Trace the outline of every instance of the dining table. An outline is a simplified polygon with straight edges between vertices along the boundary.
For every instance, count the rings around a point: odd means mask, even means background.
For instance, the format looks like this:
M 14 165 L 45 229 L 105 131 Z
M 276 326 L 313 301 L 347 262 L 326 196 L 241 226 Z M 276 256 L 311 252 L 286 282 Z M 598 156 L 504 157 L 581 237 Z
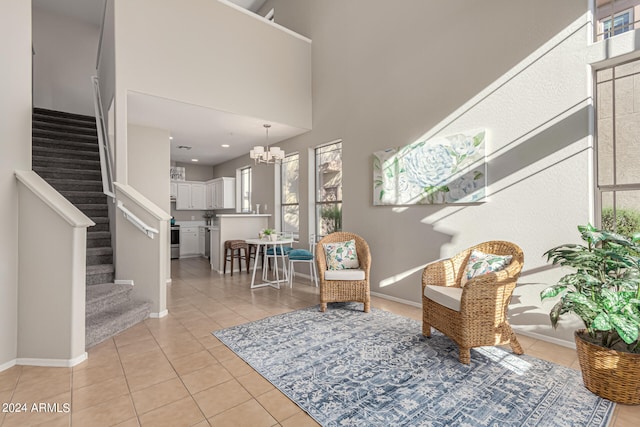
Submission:
M 264 239 L 244 239 L 248 245 L 257 245 L 256 255 L 254 259 L 254 263 L 251 284 L 251 289 L 265 287 L 269 286 L 280 290 L 280 284 L 288 282 L 288 275 L 286 261 L 286 254 L 284 250 L 284 245 L 288 245 L 293 243 L 293 238 L 288 238 L 278 237 L 278 240 Z M 275 261 L 275 278 L 270 280 L 268 276 L 267 265 L 268 261 L 266 254 L 269 247 L 272 247 Z M 264 249 L 262 272 L 262 282 L 256 284 L 256 273 L 258 262 L 258 255 L 261 249 Z M 278 267 L 278 257 L 282 262 L 282 279 L 280 273 Z

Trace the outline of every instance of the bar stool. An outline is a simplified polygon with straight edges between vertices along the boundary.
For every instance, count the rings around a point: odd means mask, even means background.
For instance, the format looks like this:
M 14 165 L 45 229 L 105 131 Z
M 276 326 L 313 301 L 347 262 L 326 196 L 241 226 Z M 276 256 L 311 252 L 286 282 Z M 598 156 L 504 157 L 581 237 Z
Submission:
M 240 273 L 242 270 L 242 260 L 244 259 L 246 263 L 247 273 L 249 273 L 249 247 L 247 243 L 243 240 L 228 240 L 224 242 L 225 254 L 225 259 L 223 269 L 223 274 L 226 274 L 226 265 L 230 260 L 231 266 L 231 276 L 233 276 L 234 264 L 234 259 L 237 258 L 239 263 L 239 267 Z M 244 255 L 240 254 L 242 249 L 244 251 Z

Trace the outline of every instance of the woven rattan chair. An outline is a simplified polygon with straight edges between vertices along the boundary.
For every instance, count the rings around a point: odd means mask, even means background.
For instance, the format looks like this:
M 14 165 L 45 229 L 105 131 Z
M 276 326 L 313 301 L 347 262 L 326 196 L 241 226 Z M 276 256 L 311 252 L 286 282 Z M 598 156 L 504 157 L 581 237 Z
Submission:
M 345 232 L 336 232 L 326 236 L 319 241 L 316 246 L 316 253 L 317 271 L 319 280 L 321 312 L 325 311 L 329 302 L 349 302 L 351 301 L 364 303 L 364 312 L 370 312 L 370 285 L 369 278 L 371 259 L 369 247 L 366 241 L 361 237 L 353 233 Z M 326 276 L 327 270 L 327 263 L 323 244 L 328 243 L 345 242 L 351 240 L 355 240 L 357 254 L 360 266 L 358 269 L 364 271 L 364 278 L 361 280 L 327 280 Z M 350 274 L 349 270 L 336 270 Z
M 509 343 L 514 353 L 523 354 L 522 349 L 506 318 L 509 303 L 524 262 L 523 251 L 515 244 L 503 241 L 490 241 L 472 247 L 446 260 L 440 260 L 427 265 L 423 271 L 422 279 L 423 311 L 423 336 L 430 337 L 432 326 L 449 337 L 458 345 L 460 363 L 470 364 L 470 349 L 474 347 L 500 345 Z M 460 291 L 455 289 L 444 290 L 439 291 L 459 298 L 459 311 L 448 308 L 425 296 L 426 285 L 461 288 L 461 280 L 470 255 L 473 249 L 489 254 L 502 255 L 512 255 L 511 263 L 503 270 L 482 275 L 469 280 Z

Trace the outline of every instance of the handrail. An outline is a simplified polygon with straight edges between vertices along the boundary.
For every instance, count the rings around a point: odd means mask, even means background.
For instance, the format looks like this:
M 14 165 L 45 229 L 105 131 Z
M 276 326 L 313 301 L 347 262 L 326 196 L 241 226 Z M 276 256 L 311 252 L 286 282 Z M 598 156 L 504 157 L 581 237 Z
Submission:
M 38 198 L 60 216 L 66 222 L 73 227 L 84 228 L 96 225 L 92 220 L 83 213 L 36 173 L 32 171 L 20 170 L 15 170 L 15 177 Z
M 121 201 L 117 201 L 117 206 L 123 213 L 124 218 L 131 222 L 134 226 L 147 235 L 150 239 L 154 239 L 154 234 L 158 234 L 159 232 L 157 229 L 153 228 L 148 225 L 124 206 L 124 205 Z
M 597 32 L 595 36 L 597 41 L 602 36 L 603 40 L 614 36 L 616 31 L 622 29 L 626 29 L 622 32 L 627 32 L 636 29 L 636 24 L 640 24 L 640 20 L 636 20 L 627 24 L 623 23 L 613 26 L 608 29 L 598 33 Z M 608 38 L 603 36 L 608 35 Z M 613 23 L 613 19 L 611 17 L 612 21 Z
M 103 189 L 103 193 L 112 198 L 115 198 L 115 192 L 113 182 L 113 163 L 109 143 L 107 130 L 101 101 L 99 85 L 99 80 L 97 76 L 92 76 L 92 80 L 94 89 L 94 107 L 95 111 L 99 150 Z

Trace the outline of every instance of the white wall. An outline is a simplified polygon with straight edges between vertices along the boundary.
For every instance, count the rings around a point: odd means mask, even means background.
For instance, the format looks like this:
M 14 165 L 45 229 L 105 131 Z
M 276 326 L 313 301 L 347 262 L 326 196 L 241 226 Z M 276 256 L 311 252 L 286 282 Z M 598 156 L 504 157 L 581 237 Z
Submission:
M 130 124 L 128 128 L 128 134 L 129 142 L 128 146 L 129 170 L 129 184 L 168 214 L 170 210 L 170 201 L 168 195 L 170 179 L 169 171 L 170 163 L 169 130 L 159 129 Z
M 23 0 L 3 0 L 0 4 L 0 41 L 0 57 L 5 65 L 0 68 L 0 146 L 2 150 L 0 157 L 0 221 L 5 226 L 5 232 L 0 242 L 0 371 L 12 365 L 16 357 L 17 346 L 18 244 L 18 189 L 14 170 L 31 170 L 31 3 Z
M 561 272 L 548 270 L 542 257 L 543 251 L 561 243 L 580 240 L 575 227 L 592 219 L 591 153 L 589 128 L 590 100 L 586 15 L 589 3 L 582 0 L 559 2 L 548 0 L 534 2 L 503 0 L 489 2 L 404 0 L 401 5 L 383 0 L 324 1 L 300 0 L 268 0 L 263 9 L 276 8 L 276 21 L 313 39 L 313 100 L 314 130 L 279 145 L 287 152 L 301 152 L 301 188 L 307 188 L 308 149 L 341 137 L 343 141 L 343 228 L 361 234 L 370 244 L 372 252 L 372 292 L 421 305 L 421 272 L 424 264 L 485 240 L 503 239 L 512 241 L 524 248 L 525 270 L 512 302 L 510 320 L 515 327 L 530 334 L 541 334 L 570 344 L 575 323 L 569 322 L 555 332 L 549 327 L 548 304 L 542 306 L 537 293 L 548 283 L 554 283 Z M 372 205 L 372 152 L 406 145 L 426 136 L 450 134 L 478 128 L 488 129 L 488 202 L 460 207 L 439 206 L 381 207 Z M 301 194 L 301 219 L 308 215 L 307 205 L 312 194 Z M 216 173 L 246 160 L 240 159 L 215 168 Z M 303 220 L 300 236 L 308 234 Z
M 214 0 L 190 0 L 179 2 L 167 0 L 140 0 L 135 2 L 114 0 L 116 87 L 116 140 L 120 150 L 116 149 L 116 176 L 118 181 L 126 183 L 126 158 L 121 147 L 126 145 L 126 91 L 130 90 L 201 106 L 307 129 L 311 128 L 311 48 L 309 42 L 291 35 L 265 21 Z
M 96 74 L 96 59 L 100 28 L 71 18 L 38 8 L 33 8 L 33 45 L 35 52 L 33 68 L 34 78 L 34 106 L 50 109 L 93 116 L 94 112 L 91 76 Z
M 33 171 L 21 171 L 19 189 L 19 245 L 18 250 L 19 266 L 18 323 L 18 363 L 29 365 L 60 366 L 72 366 L 86 359 L 85 343 L 86 257 L 86 228 L 95 224 Z

